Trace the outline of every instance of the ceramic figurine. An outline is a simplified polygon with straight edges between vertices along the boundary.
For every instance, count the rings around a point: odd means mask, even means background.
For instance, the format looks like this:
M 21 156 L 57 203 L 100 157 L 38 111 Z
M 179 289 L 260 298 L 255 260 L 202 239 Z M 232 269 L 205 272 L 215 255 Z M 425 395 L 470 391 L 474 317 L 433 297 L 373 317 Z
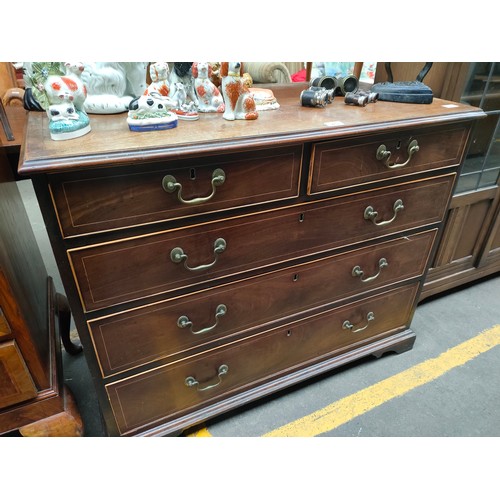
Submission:
M 26 84 L 31 88 L 33 97 L 42 109 L 46 111 L 49 118 L 49 130 L 52 140 L 67 140 L 83 136 L 91 130 L 90 121 L 84 109 L 84 103 L 86 99 L 87 90 L 80 77 L 84 68 L 81 63 L 67 63 L 63 64 L 56 62 L 35 62 L 26 64 L 25 69 Z
M 267 89 L 254 87 L 249 87 L 249 92 L 253 95 L 257 111 L 262 111 L 278 109 L 281 107 L 271 89 Z
M 167 62 L 155 62 L 150 65 L 150 72 L 151 83 L 146 90 L 146 94 L 158 93 L 163 96 L 168 96 L 170 92 L 170 88 L 169 75 L 170 71 L 169 66 Z
M 225 107 L 223 118 L 227 120 L 243 119 L 248 120 L 253 120 L 258 118 L 258 114 L 253 96 L 245 86 L 242 80 L 243 70 L 241 62 L 221 62 L 222 91 Z
M 225 109 L 223 98 L 218 88 L 211 81 L 212 72 L 210 63 L 204 62 L 194 62 L 192 68 L 192 72 L 194 80 L 195 90 L 198 100 L 198 111 L 203 112 L 214 112 L 223 113 Z
M 130 102 L 136 98 L 144 94 L 148 87 L 146 82 L 147 62 L 90 62 L 85 64 L 85 69 L 82 74 L 82 79 L 88 89 L 88 94 L 85 104 L 85 109 L 88 113 L 99 114 L 109 114 L 122 113 L 128 111 Z
M 168 97 L 163 96 L 157 93 L 153 93 L 148 95 L 143 95 L 133 100 L 129 105 L 130 109 L 128 113 L 127 121 L 130 130 L 140 132 L 169 129 L 177 126 L 178 121 L 177 116 L 170 108 L 171 103 Z
M 172 84 L 172 93 L 170 99 L 173 104 L 173 110 L 177 115 L 179 119 L 184 120 L 195 120 L 199 119 L 199 115 L 197 111 L 195 103 L 192 101 L 188 102 L 186 87 L 179 81 Z
M 175 62 L 173 68 L 170 74 L 169 80 L 172 87 L 176 83 L 183 83 L 186 93 L 186 104 L 193 102 L 196 108 L 198 108 L 198 99 L 195 92 L 194 87 L 194 79 L 192 73 L 192 62 Z

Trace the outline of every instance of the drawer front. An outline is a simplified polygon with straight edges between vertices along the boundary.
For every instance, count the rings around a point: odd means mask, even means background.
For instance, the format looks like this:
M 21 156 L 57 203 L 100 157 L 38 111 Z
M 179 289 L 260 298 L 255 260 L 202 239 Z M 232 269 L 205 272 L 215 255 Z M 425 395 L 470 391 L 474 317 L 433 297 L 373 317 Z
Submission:
M 453 166 L 460 164 L 468 135 L 468 127 L 464 126 L 441 129 L 424 132 L 420 131 L 414 132 L 410 131 L 395 133 L 389 136 L 380 136 L 367 142 L 360 139 L 356 145 L 351 141 L 333 141 L 317 144 L 313 147 L 313 151 L 308 189 L 308 194 L 323 193 L 350 186 L 367 184 L 389 178 Z M 411 150 L 416 141 L 419 151 Z M 379 157 L 377 160 L 377 152 L 380 148 Z
M 105 386 L 121 434 L 147 425 L 158 424 L 235 394 L 249 388 L 315 363 L 319 362 L 395 332 L 396 329 L 405 327 L 409 323 L 418 284 L 397 289 L 387 293 L 315 316 L 307 320 L 291 323 L 283 327 L 233 343 L 207 353 L 151 370 Z
M 88 322 L 103 376 L 108 376 L 156 360 L 169 357 L 176 359 L 193 353 L 207 347 L 209 343 L 226 340 L 233 334 L 267 326 L 273 322 L 329 304 L 343 298 L 366 292 L 385 285 L 420 276 L 425 270 L 429 254 L 437 229 L 385 243 L 300 265 L 276 272 L 172 300 L 164 301 Z
M 36 397 L 37 391 L 28 369 L 15 341 L 8 341 L 0 344 L 0 408 L 2 408 L 28 400 Z
M 404 230 L 440 222 L 447 206 L 454 180 L 454 174 L 410 183 L 320 202 L 207 224 L 72 250 L 68 252 L 84 307 L 88 310 L 94 310 L 128 301 L 203 283 L 212 280 L 337 248 Z M 399 200 L 403 202 L 404 208 L 394 212 Z
M 173 219 L 290 198 L 298 196 L 302 151 L 302 145 L 233 155 L 218 156 L 210 159 L 170 162 L 158 166 L 146 165 L 122 175 L 106 173 L 80 173 L 77 178 L 71 175 L 50 175 L 50 189 L 63 236 L 67 237 Z

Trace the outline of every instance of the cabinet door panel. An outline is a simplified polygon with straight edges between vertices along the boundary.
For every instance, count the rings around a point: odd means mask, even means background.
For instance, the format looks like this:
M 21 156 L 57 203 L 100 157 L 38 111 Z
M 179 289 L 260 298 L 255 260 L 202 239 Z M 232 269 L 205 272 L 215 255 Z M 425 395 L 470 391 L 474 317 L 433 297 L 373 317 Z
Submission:
M 32 380 L 23 358 L 14 341 L 9 341 L 0 344 L 0 407 L 6 407 L 35 397 L 37 393 L 36 388 Z

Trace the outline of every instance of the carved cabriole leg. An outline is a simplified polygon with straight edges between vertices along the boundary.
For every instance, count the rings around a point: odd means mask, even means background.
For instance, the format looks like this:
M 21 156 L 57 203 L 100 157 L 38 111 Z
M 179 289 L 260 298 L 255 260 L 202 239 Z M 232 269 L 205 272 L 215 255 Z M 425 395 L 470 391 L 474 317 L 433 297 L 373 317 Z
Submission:
M 79 437 L 83 436 L 84 429 L 82 421 L 80 416 L 73 396 L 70 390 L 64 386 L 64 395 L 65 407 L 63 412 L 55 414 L 27 425 L 18 429 L 23 437 Z
M 59 325 L 60 334 L 61 340 L 65 349 L 69 354 L 74 355 L 82 352 L 83 348 L 81 344 L 75 344 L 71 341 L 70 336 L 71 313 L 67 299 L 64 295 L 56 292 L 56 303 Z

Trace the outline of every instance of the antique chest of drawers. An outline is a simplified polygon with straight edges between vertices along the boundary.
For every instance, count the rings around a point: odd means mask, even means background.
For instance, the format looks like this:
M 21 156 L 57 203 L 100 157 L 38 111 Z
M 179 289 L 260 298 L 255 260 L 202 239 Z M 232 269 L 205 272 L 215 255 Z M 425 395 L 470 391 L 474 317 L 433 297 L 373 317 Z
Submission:
M 413 346 L 415 338 L 410 326 L 428 264 L 435 249 L 473 122 L 484 115 L 480 109 L 436 99 L 429 106 L 380 102 L 362 108 L 346 106 L 341 99 L 322 109 L 300 107 L 298 96 L 303 87 L 294 85 L 273 88 L 281 108 L 261 113 L 257 121 L 226 122 L 219 114 L 205 114 L 196 122 L 180 122 L 175 130 L 141 133 L 129 132 L 124 115 L 91 116 L 92 133 L 64 143 L 49 140 L 46 115 L 31 113 L 19 172 L 32 178 L 110 435 L 175 435 L 187 427 L 363 356 L 405 351 Z

